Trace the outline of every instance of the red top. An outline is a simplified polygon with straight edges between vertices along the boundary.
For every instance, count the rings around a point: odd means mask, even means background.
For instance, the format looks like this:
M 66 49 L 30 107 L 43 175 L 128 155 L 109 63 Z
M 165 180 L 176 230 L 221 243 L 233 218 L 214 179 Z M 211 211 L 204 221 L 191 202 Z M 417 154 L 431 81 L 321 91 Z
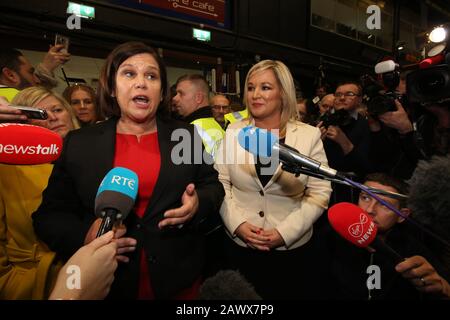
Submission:
M 161 160 L 157 132 L 141 136 L 139 141 L 136 135 L 116 133 L 116 144 L 114 160 L 114 167 L 118 166 L 127 168 L 133 171 L 137 174 L 139 181 L 138 194 L 135 206 L 135 212 L 141 218 L 143 217 L 149 201 L 151 197 L 160 172 Z M 154 299 L 154 295 L 151 282 L 145 251 L 142 249 L 141 255 L 138 299 L 143 300 L 149 300 Z M 183 290 L 173 298 L 186 300 L 196 298 L 201 282 L 200 277 L 191 287 Z
M 147 206 L 154 189 L 160 170 L 161 163 L 157 132 L 143 135 L 138 140 L 136 135 L 116 133 L 116 147 L 114 161 L 114 167 L 118 166 L 127 168 L 133 171 L 137 174 L 139 181 L 138 194 L 135 206 L 135 212 L 141 218 L 143 217 Z M 154 294 L 151 286 L 151 282 L 145 252 L 142 248 L 140 264 L 140 271 L 138 299 L 146 300 L 150 299 L 154 299 Z

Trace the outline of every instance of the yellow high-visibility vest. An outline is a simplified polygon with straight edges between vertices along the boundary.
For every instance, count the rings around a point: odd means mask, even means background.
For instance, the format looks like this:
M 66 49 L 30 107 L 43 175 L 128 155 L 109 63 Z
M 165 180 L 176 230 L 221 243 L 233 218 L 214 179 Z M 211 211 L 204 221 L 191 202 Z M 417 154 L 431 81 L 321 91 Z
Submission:
M 249 115 L 248 110 L 247 108 L 241 111 L 237 111 L 225 114 L 224 117 L 226 125 L 228 125 L 237 121 L 248 118 Z
M 202 139 L 205 150 L 214 157 L 215 157 L 216 152 L 221 140 L 223 139 L 225 132 L 218 122 L 212 117 L 204 118 L 197 119 L 191 122 L 196 128 L 199 134 Z
M 2 96 L 6 98 L 10 103 L 13 99 L 20 91 L 14 88 L 8 87 L 0 87 L 0 96 Z

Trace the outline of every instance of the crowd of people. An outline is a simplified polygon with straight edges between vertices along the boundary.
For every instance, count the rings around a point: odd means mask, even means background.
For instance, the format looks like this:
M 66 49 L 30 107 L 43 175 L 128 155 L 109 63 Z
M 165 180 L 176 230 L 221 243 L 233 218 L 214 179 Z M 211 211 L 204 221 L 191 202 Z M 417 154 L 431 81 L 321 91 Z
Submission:
M 42 62 L 35 69 L 19 50 L 8 48 L 0 49 L 0 123 L 26 123 L 46 128 L 64 138 L 63 149 L 57 161 L 50 164 L 20 165 L 0 164 L 0 299 L 198 299 L 204 280 L 222 270 L 237 270 L 254 289 L 254 296 L 264 299 L 450 299 L 450 290 L 449 235 L 442 226 L 426 225 L 445 242 L 440 244 L 365 192 L 360 193 L 349 187 L 305 174 L 293 175 L 277 162 L 275 166 L 269 166 L 265 157 L 251 155 L 241 144 L 239 134 L 247 125 L 267 131 L 283 144 L 370 187 L 386 192 L 381 197 L 410 218 L 416 215 L 404 198 L 398 199 L 391 194 L 409 195 L 409 187 L 405 180 L 410 179 L 420 161 L 434 161 L 433 155 L 450 165 L 449 148 L 450 110 L 447 104 L 431 104 L 412 117 L 412 107 L 395 101 L 396 110 L 377 116 L 370 114 L 363 102 L 363 89 L 358 82 L 343 80 L 332 93 L 328 86 L 320 87 L 314 100 L 299 98 L 290 69 L 282 61 L 266 60 L 255 63 L 246 76 L 241 109 L 232 109 L 231 98 L 219 93 L 211 95 L 208 82 L 202 74 L 183 75 L 170 88 L 165 63 L 153 48 L 141 42 L 127 42 L 116 47 L 107 57 L 96 89 L 80 83 L 67 87 L 62 96 L 52 91 L 56 82 L 53 71 L 71 58 L 57 46 L 51 47 Z M 139 179 L 137 198 L 132 211 L 122 223 L 106 234 L 97 237 L 101 221 L 95 214 L 95 198 L 103 178 L 113 167 L 125 167 L 135 172 Z M 338 202 L 354 202 L 371 216 L 383 241 L 398 251 L 406 259 L 399 263 L 373 248 L 358 248 L 340 238 L 329 226 L 325 216 L 327 208 Z M 382 270 L 381 287 L 375 289 L 367 285 L 367 266 L 377 265 Z M 30 119 L 16 105 L 40 108 L 46 111 L 47 119 Z M 69 269 L 78 266 L 82 276 L 79 285 L 68 287 Z M 442 209 L 429 206 L 430 216 Z M 227 282 L 217 284 L 228 294 Z

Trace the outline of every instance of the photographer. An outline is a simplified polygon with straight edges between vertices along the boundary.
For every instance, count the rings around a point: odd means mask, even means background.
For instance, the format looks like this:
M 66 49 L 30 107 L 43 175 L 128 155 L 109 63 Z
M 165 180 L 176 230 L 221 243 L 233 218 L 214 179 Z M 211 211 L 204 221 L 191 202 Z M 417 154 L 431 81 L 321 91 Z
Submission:
M 362 91 L 359 84 L 352 82 L 345 82 L 337 87 L 335 93 L 334 108 L 337 114 L 341 110 L 345 110 L 348 114 L 346 121 L 337 121 L 341 123 L 335 123 L 325 126 L 323 121 L 319 122 L 318 127 L 321 131 L 325 149 L 330 167 L 340 171 L 350 172 L 354 172 L 362 176 L 370 170 L 370 164 L 368 155 L 369 151 L 370 135 L 368 123 L 357 111 L 361 103 L 361 95 Z
M 371 139 L 372 143 L 370 151 L 370 156 L 377 171 L 384 172 L 399 178 L 406 179 L 410 177 L 421 155 L 415 141 L 413 125 L 406 111 L 401 103 L 397 99 L 395 103 L 396 110 L 385 112 L 377 116 L 369 113 L 369 125 L 371 133 Z
M 394 112 L 390 110 L 389 103 L 383 99 L 383 103 L 373 106 L 369 103 L 369 124 L 371 132 L 372 144 L 370 155 L 377 171 L 385 172 L 405 180 L 410 177 L 419 159 L 428 159 L 433 155 L 446 155 L 449 150 L 450 115 L 448 103 L 439 103 L 416 104 L 412 107 L 407 108 L 410 112 L 405 111 L 405 107 L 399 100 L 395 100 Z M 408 89 L 400 82 L 396 94 L 404 92 Z M 422 97 L 429 102 L 433 97 Z M 410 116 L 413 110 L 416 117 Z

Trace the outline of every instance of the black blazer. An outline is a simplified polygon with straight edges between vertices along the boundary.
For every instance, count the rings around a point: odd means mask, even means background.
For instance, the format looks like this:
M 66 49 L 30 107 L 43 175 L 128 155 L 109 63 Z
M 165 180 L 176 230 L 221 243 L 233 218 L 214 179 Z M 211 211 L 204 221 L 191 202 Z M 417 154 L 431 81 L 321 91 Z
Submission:
M 224 196 L 224 191 L 213 166 L 202 161 L 199 165 L 192 162 L 197 151 L 197 161 L 203 149 L 201 141 L 193 126 L 157 117 L 158 139 L 161 157 L 160 173 L 150 201 L 142 219 L 131 212 L 124 222 L 127 227 L 127 236 L 135 238 L 138 244 L 135 252 L 129 255 L 131 261 L 127 264 L 120 263 L 116 273 L 110 296 L 114 298 L 135 299 L 138 291 L 140 251 L 143 247 L 147 257 L 152 286 L 156 298 L 170 298 L 181 290 L 190 286 L 200 275 L 204 262 L 204 237 L 198 226 L 209 214 L 217 214 Z M 83 245 L 86 233 L 95 219 L 94 208 L 96 192 L 103 178 L 113 166 L 117 119 L 111 119 L 96 125 L 70 132 L 66 138 L 61 156 L 56 162 L 47 187 L 43 194 L 42 204 L 32 216 L 35 232 L 50 248 L 66 260 Z M 163 230 L 158 229 L 157 225 L 166 210 L 181 206 L 181 197 L 187 185 L 191 182 L 195 184 L 199 199 L 199 209 L 194 218 L 181 229 L 168 227 Z M 172 150 L 178 155 L 180 146 L 178 141 L 171 141 L 172 131 L 183 127 L 191 138 L 195 136 L 196 144 L 184 142 L 189 151 L 185 154 L 191 162 L 177 165 L 172 162 L 171 157 Z

